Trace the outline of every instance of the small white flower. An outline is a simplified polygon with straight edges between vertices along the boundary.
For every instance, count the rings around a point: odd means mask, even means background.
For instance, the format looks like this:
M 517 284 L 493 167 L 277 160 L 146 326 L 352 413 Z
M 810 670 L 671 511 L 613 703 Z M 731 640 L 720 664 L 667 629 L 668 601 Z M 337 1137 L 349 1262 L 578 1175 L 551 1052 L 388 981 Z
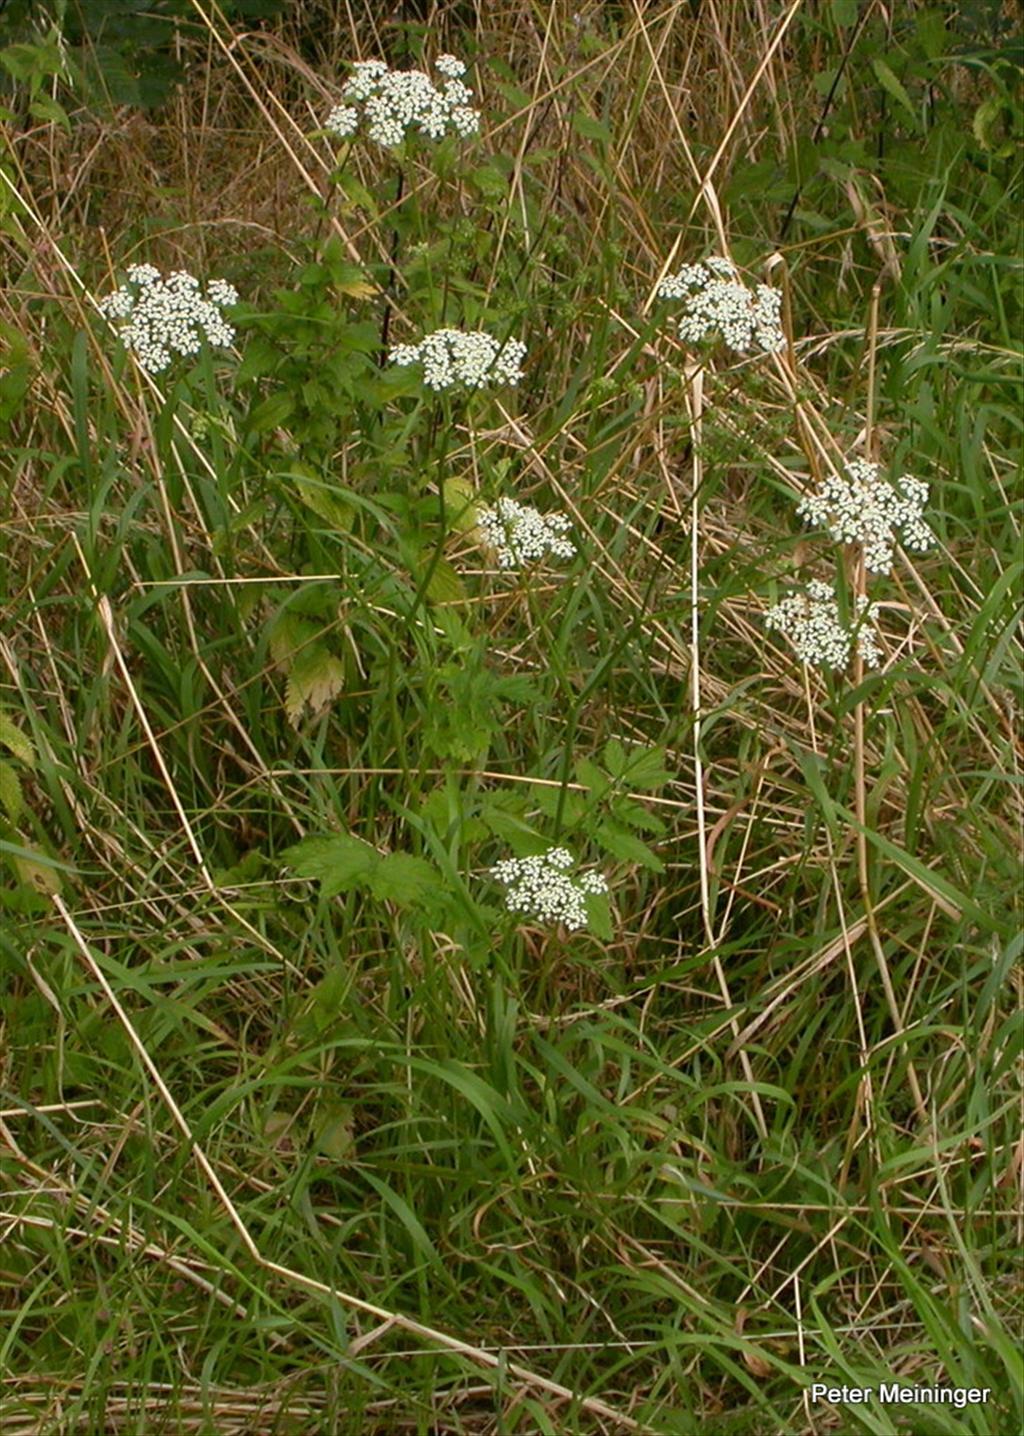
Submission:
M 496 551 L 498 564 L 503 569 L 516 569 L 550 555 L 570 560 L 576 553 L 575 546 L 564 536 L 570 528 L 570 520 L 565 514 L 558 512 L 542 514 L 534 507 L 520 504 L 513 499 L 501 497 L 492 508 L 486 507 L 479 510 L 478 525 L 482 542 Z
M 553 847 L 541 855 L 503 860 L 491 869 L 491 875 L 506 888 L 506 906 L 508 910 L 547 924 L 561 923 L 571 932 L 587 926 L 585 899 L 587 894 L 607 893 L 609 887 L 603 876 L 595 872 L 585 873 L 578 879 L 569 878 L 568 873 L 576 865 L 572 854 L 563 847 Z
M 861 543 L 866 566 L 872 572 L 888 573 L 891 569 L 895 544 L 899 540 L 909 549 L 923 551 L 933 545 L 934 538 L 922 515 L 930 493 L 927 483 L 906 474 L 891 483 L 884 475 L 880 466 L 859 458 L 845 462 L 843 475 L 829 474 L 819 491 L 802 498 L 796 512 L 811 525 L 825 528 L 838 543 Z
M 343 104 L 339 104 L 331 110 L 325 122 L 325 128 L 339 138 L 349 138 L 357 131 L 359 122 L 359 110 L 353 106 Z
M 806 594 L 790 594 L 764 615 L 765 626 L 788 638 L 801 662 L 810 665 L 843 669 L 847 667 L 855 637 L 858 654 L 867 667 L 876 667 L 883 656 L 872 627 L 880 608 L 861 595 L 856 602 L 857 622 L 853 632 L 841 622 L 836 595 L 829 584 L 813 579 L 808 585 Z
M 425 386 L 437 391 L 460 387 L 478 389 L 486 385 L 516 385 L 522 377 L 522 364 L 526 355 L 526 346 L 522 341 L 509 339 L 502 344 L 486 333 L 478 331 L 470 332 L 444 328 L 427 335 L 418 345 L 394 345 L 389 352 L 389 361 L 401 366 L 422 363 Z
M 173 271 L 164 278 L 153 265 L 129 265 L 127 272 L 128 283 L 98 301 L 98 309 L 109 320 L 118 322 L 121 340 L 135 355 L 140 365 L 150 373 L 160 373 L 169 366 L 175 356 L 190 357 L 199 353 L 204 341 L 214 347 L 230 347 L 235 337 L 234 328 L 223 319 L 220 309 L 238 302 L 238 292 L 224 280 L 214 280 L 209 283 L 204 297 L 200 281 L 186 271 Z
M 444 76 L 453 79 L 459 79 L 466 73 L 466 67 L 464 63 L 450 54 L 441 54 L 435 62 L 435 69 Z
M 714 256 L 701 263 L 684 265 L 675 275 L 668 276 L 658 285 L 658 298 L 683 302 L 683 314 L 673 321 L 683 342 L 697 344 L 718 336 L 735 352 L 746 353 L 754 349 L 769 353 L 781 350 L 786 342 L 781 323 L 782 293 L 761 283 L 752 291 L 742 283 L 730 259 Z
M 365 121 L 367 137 L 384 148 L 398 147 L 408 135 L 416 133 L 437 142 L 450 132 L 466 138 L 479 131 L 480 115 L 472 106 L 473 92 L 464 82 L 465 64 L 452 55 L 441 55 L 434 65 L 443 82 L 438 86 L 422 70 L 392 71 L 381 61 L 357 62 L 342 91 L 343 102 L 331 109 L 324 127 L 338 138 L 348 139 L 357 132 L 361 121 Z

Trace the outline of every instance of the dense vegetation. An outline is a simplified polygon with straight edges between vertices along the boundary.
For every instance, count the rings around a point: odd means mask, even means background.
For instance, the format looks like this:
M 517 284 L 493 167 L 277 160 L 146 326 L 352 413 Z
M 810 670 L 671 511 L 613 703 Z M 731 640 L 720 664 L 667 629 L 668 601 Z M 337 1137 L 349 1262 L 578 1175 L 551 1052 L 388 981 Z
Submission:
M 1022 1206 L 1020 897 L 1022 114 L 1020 27 L 1000 5 L 731 0 L 556 4 L 81 3 L 0 12 L 0 431 L 0 1429 L 34 1432 L 651 1433 L 1009 1433 L 1024 1420 L 1020 1348 Z M 357 59 L 425 67 L 447 52 L 466 61 L 480 132 L 386 147 L 324 128 Z M 929 547 L 899 549 L 887 574 L 798 515 L 797 502 L 855 457 L 926 482 Z M 233 342 L 145 368 L 108 303 L 135 263 L 227 282 Z M 715 255 L 781 294 L 785 343 L 776 353 L 684 342 L 659 282 Z M 434 390 L 389 352 L 443 326 L 526 343 L 520 383 Z M 813 580 L 834 586 L 840 619 L 869 612 L 881 659 L 805 665 L 765 615 Z M 496 863 L 569 850 L 582 925 L 511 911 Z M 480 525 L 503 496 L 553 516 L 574 553 L 504 564 Z M 990 1387 L 985 1406 L 834 1406 L 809 1399 L 816 1382 Z

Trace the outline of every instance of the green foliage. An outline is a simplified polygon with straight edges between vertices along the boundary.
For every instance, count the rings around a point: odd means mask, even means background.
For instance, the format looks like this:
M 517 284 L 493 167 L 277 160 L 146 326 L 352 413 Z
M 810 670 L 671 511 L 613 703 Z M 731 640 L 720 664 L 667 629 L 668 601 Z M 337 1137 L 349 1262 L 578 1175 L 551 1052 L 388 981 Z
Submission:
M 0 428 L 8 461 L 0 475 L 0 1176 L 7 1232 L 0 1270 L 4 1418 L 27 1429 L 214 1429 L 596 1435 L 597 1431 L 803 1433 L 807 1382 L 960 1381 L 992 1388 L 986 1408 L 812 1411 L 818 1425 L 881 1432 L 1020 1429 L 1019 1288 L 1020 646 L 1021 96 L 1018 35 L 999 5 L 802 6 L 740 113 L 766 45 L 764 6 L 405 7 L 400 17 L 333 5 L 200 7 L 181 4 L 9 4 L 0 15 L 0 80 L 8 118 L 0 192 Z M 880 458 L 929 482 L 937 545 L 877 581 L 886 664 L 859 683 L 799 670 L 762 629 L 765 606 L 835 558 L 832 546 L 793 524 L 794 495 L 826 460 L 861 450 L 870 413 Z M 706 355 L 700 432 L 686 356 L 650 300 L 660 269 L 718 251 L 718 214 L 737 261 L 787 289 L 796 367 Z M 486 124 L 473 146 L 336 147 L 318 126 L 354 56 L 409 65 L 447 48 L 472 60 Z M 238 285 L 237 356 L 202 354 L 150 385 L 88 305 L 129 262 L 148 259 Z M 528 372 L 514 392 L 435 395 L 385 351 L 442 324 L 523 336 Z M 610 883 L 572 933 L 508 911 L 492 866 L 560 844 Z M 478 508 L 503 494 L 569 515 L 578 559 L 507 573 L 479 543 Z M 872 363 L 866 331 L 876 284 L 880 319 Z

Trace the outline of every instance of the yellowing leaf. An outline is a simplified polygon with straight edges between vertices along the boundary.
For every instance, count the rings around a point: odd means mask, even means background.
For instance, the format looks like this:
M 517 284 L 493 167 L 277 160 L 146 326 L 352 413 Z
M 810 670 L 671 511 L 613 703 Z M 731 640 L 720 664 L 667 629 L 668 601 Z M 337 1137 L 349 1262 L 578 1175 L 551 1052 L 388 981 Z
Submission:
M 40 893 L 60 893 L 62 886 L 62 881 L 56 868 L 48 863 L 42 853 L 37 854 L 41 861 L 35 861 L 35 850 L 23 849 L 30 856 L 12 855 L 12 861 L 20 882 Z
M 337 286 L 339 292 L 347 296 L 360 299 L 373 297 L 378 291 L 374 284 L 361 280 L 355 280 Z
M 7 714 L 0 712 L 0 744 L 31 769 L 35 767 L 35 750 L 31 739 L 18 727 L 12 721 Z
M 427 598 L 434 603 L 454 603 L 463 601 L 466 596 L 461 577 L 452 564 L 441 558 L 434 566 L 425 590 Z
M 16 770 L 8 763 L 0 761 L 0 804 L 6 812 L 12 824 L 17 823 L 23 809 L 23 803 L 21 786 Z
M 278 615 L 273 622 L 269 635 L 269 646 L 272 659 L 278 667 L 287 668 L 301 649 L 312 642 L 320 630 L 315 623 L 290 610 Z
M 312 717 L 320 716 L 344 688 L 345 672 L 343 662 L 318 642 L 303 650 L 295 659 L 289 671 L 286 686 L 286 712 L 291 722 L 297 726 L 307 708 Z
M 478 514 L 477 493 L 471 481 L 456 476 L 445 480 L 443 485 L 446 525 L 455 532 L 466 533 L 471 531 L 477 526 L 479 519 Z

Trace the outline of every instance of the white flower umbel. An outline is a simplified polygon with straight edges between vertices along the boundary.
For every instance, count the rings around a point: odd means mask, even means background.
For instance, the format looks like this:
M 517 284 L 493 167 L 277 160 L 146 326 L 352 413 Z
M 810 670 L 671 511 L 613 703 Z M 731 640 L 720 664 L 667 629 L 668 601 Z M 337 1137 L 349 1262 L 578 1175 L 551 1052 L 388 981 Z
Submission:
M 558 512 L 542 514 L 534 507 L 521 504 L 510 498 L 503 497 L 498 499 L 494 507 L 483 507 L 478 514 L 478 527 L 482 541 L 496 552 L 499 568 L 516 569 L 548 556 L 570 559 L 576 554 L 575 546 L 564 536 L 570 528 L 570 520 L 565 514 Z
M 204 342 L 215 347 L 230 347 L 236 335 L 233 327 L 224 320 L 220 309 L 238 303 L 238 295 L 233 286 L 220 279 L 209 282 L 204 296 L 199 279 L 184 271 L 171 272 L 165 279 L 153 265 L 139 264 L 128 267 L 126 284 L 98 301 L 98 307 L 104 316 L 117 324 L 122 341 L 135 355 L 140 365 L 151 374 L 160 373 L 170 365 L 175 356 L 192 357 L 199 353 Z
M 563 847 L 552 847 L 543 855 L 507 859 L 494 866 L 490 874 L 506 888 L 506 906 L 511 911 L 547 924 L 562 924 L 572 932 L 587 926 L 585 899 L 587 894 L 607 893 L 608 885 L 599 873 L 583 873 L 579 879 L 570 878 L 568 874 L 575 864 L 572 854 Z
M 781 323 L 782 292 L 760 283 L 751 291 L 739 278 L 737 270 L 728 258 L 713 257 L 701 263 L 684 265 L 677 273 L 662 280 L 657 291 L 659 299 L 682 301 L 683 315 L 673 320 L 681 340 L 694 345 L 719 336 L 734 352 L 745 353 L 755 350 L 768 353 L 780 351 L 786 343 Z
M 509 339 L 502 343 L 483 332 L 466 332 L 445 327 L 428 335 L 418 345 L 395 345 L 389 351 L 389 360 L 399 366 L 422 364 L 425 385 L 437 392 L 458 387 L 478 389 L 486 385 L 516 385 L 522 377 L 522 364 L 526 355 L 526 346 L 522 341 Z
M 398 147 L 409 134 L 417 133 L 436 142 L 451 133 L 466 139 L 479 131 L 480 113 L 472 107 L 473 92 L 464 81 L 465 65 L 453 55 L 441 55 L 433 66 L 441 78 L 437 85 L 422 70 L 394 71 L 381 61 L 374 60 L 356 63 L 342 93 L 342 103 L 332 109 L 325 122 L 325 128 L 336 137 L 346 139 L 356 134 L 362 121 L 368 138 L 386 148 Z
M 871 626 L 876 620 L 879 607 L 862 596 L 856 600 L 857 623 L 853 632 L 841 622 L 837 598 L 831 587 L 823 581 L 813 580 L 808 585 L 806 594 L 791 594 L 764 615 L 766 628 L 779 632 L 790 641 L 799 659 L 805 664 L 844 670 L 848 664 L 854 639 L 860 657 L 866 666 L 875 667 L 882 661 L 882 654 Z
M 891 569 L 895 543 L 900 540 L 908 549 L 924 551 L 934 543 L 934 537 L 922 517 L 929 493 L 928 484 L 907 474 L 891 482 L 884 476 L 880 466 L 860 458 L 845 462 L 843 475 L 829 474 L 819 491 L 803 497 L 796 512 L 811 525 L 825 528 L 837 542 L 862 544 L 866 568 L 873 572 L 888 573 Z

